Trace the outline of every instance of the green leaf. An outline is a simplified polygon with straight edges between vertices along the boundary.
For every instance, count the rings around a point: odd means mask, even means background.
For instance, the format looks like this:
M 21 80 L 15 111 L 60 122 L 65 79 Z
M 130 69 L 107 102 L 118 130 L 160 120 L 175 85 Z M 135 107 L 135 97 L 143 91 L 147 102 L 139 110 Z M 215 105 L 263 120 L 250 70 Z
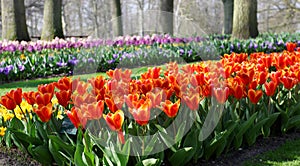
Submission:
M 35 159 L 44 165 L 51 165 L 53 162 L 50 151 L 49 150 L 47 146 L 43 145 L 42 145 L 35 147 L 32 145 L 31 144 L 28 148 L 28 150 L 33 157 Z
M 250 145 L 251 145 L 255 143 L 256 139 L 259 134 L 259 132 L 263 126 L 268 120 L 270 118 L 266 118 L 262 120 L 261 120 L 257 123 L 249 130 L 248 131 L 247 133 L 246 131 L 246 140 L 249 146 Z
M 24 130 L 25 126 L 24 128 L 24 125 L 21 120 L 15 117 L 13 117 L 10 123 L 10 128 L 17 130 L 22 130 L 20 131 Z
M 51 140 L 51 142 L 56 144 L 59 148 L 59 149 L 64 151 L 68 153 L 69 156 L 73 156 L 75 152 L 75 148 L 72 144 L 68 144 L 63 140 L 58 137 L 53 135 L 49 135 L 48 138 L 49 136 L 49 143 Z
M 300 125 L 300 115 L 296 115 L 298 116 L 291 117 L 288 121 L 286 125 L 285 131 L 287 131 L 292 128 Z
M 161 162 L 161 160 L 159 159 L 154 158 L 151 158 L 143 160 L 139 162 L 134 166 L 159 166 Z
M 62 164 L 67 163 L 67 161 L 65 157 L 60 153 L 58 145 L 52 142 L 54 141 L 50 140 L 49 141 L 49 150 L 53 157 L 55 161 L 58 165 L 64 165 Z
M 270 135 L 270 129 L 271 127 L 274 123 L 280 114 L 278 111 L 277 113 L 275 113 L 271 115 L 270 115 L 268 120 L 263 127 L 263 135 L 266 137 Z
M 255 118 L 256 120 L 257 113 L 256 111 L 256 113 L 252 115 L 249 119 L 244 122 L 243 123 L 238 129 L 238 133 L 236 134 L 234 144 L 236 149 L 240 147 L 242 143 L 243 139 L 243 136 L 245 132 L 249 129 L 254 122 Z
M 84 147 L 82 144 L 78 143 L 77 142 L 75 154 L 74 157 L 75 166 L 76 165 L 80 166 L 82 165 L 86 165 L 83 160 L 82 155 L 83 155 Z
M 180 126 L 178 130 L 177 129 L 177 133 L 175 137 L 175 143 L 179 142 L 182 138 L 184 135 L 186 123 L 185 120 Z
M 130 142 L 131 141 L 127 140 L 124 145 L 120 154 L 119 153 L 117 154 L 120 161 L 121 166 L 125 165 L 123 166 L 127 165 L 129 159 L 130 151 Z
M 18 139 L 29 144 L 31 144 L 36 146 L 44 144 L 43 143 L 43 141 L 35 137 L 33 137 L 18 130 L 10 130 Z
M 169 159 L 170 163 L 174 166 L 177 166 L 184 165 L 190 161 L 193 156 L 194 151 L 193 147 L 187 147 L 180 149 L 173 154 Z

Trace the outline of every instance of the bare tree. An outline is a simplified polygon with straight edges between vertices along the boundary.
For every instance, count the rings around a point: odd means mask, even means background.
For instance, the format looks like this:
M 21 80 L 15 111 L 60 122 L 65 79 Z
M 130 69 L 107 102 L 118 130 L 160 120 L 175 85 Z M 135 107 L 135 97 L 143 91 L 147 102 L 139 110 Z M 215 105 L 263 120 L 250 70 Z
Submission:
M 42 32 L 41 39 L 44 40 L 50 40 L 56 37 L 63 38 L 64 38 L 62 26 L 62 0 L 45 0 L 44 9 L 43 27 Z
M 250 16 L 249 25 L 250 37 L 254 38 L 258 36 L 259 32 L 258 31 L 257 13 L 257 0 L 252 0 L 251 6 L 250 9 Z
M 112 19 L 113 35 L 120 36 L 122 36 L 123 32 L 122 25 L 122 19 L 121 14 L 122 16 L 121 9 L 121 4 L 120 0 L 111 0 L 111 2 L 110 7 L 111 5 Z
M 227 34 L 231 34 L 232 33 L 233 17 L 234 2 L 233 1 L 235 0 L 222 0 L 223 4 L 224 14 L 224 20 L 223 33 Z
M 23 41 L 21 40 L 29 41 L 30 39 L 27 28 L 26 21 L 25 11 L 24 0 L 1 0 L 1 4 L 2 22 L 2 37 L 3 39 L 14 40 Z
M 160 3 L 160 9 L 162 12 L 160 18 L 160 23 L 162 27 L 162 31 L 165 33 L 173 34 L 173 15 L 174 1 L 172 0 L 161 0 Z
M 250 16 L 251 4 L 251 0 L 234 0 L 234 9 L 233 26 L 232 39 L 238 38 L 239 39 L 246 39 L 250 37 L 250 32 L 249 28 L 250 22 Z

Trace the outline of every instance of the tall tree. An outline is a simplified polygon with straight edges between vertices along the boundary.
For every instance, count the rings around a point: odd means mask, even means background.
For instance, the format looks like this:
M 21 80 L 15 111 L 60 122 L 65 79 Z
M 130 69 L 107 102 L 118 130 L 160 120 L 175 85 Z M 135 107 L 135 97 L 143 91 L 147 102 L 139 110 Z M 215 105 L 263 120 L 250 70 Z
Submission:
M 222 0 L 223 4 L 224 14 L 224 22 L 223 33 L 226 34 L 230 34 L 232 33 L 233 19 L 233 15 L 234 3 L 233 1 L 235 0 Z
M 258 28 L 257 13 L 257 0 L 252 0 L 251 6 L 250 9 L 250 19 L 249 23 L 250 37 L 254 38 L 258 36 L 259 32 L 258 33 Z
M 172 0 L 161 0 L 160 3 L 160 8 L 161 14 L 160 19 L 160 23 L 162 27 L 162 32 L 165 33 L 173 34 L 173 15 L 174 1 Z
M 122 25 L 122 21 L 121 14 L 122 16 L 121 8 L 121 4 L 120 0 L 111 0 L 111 6 L 110 4 L 111 8 L 112 16 L 112 20 L 113 34 L 117 36 L 122 36 L 123 34 Z
M 250 22 L 252 16 L 250 15 L 255 13 L 251 13 L 251 6 L 252 0 L 234 0 L 234 9 L 233 26 L 232 39 L 238 38 L 239 39 L 246 39 L 250 37 L 250 29 L 253 29 L 249 27 L 251 26 L 257 26 L 257 23 L 256 25 L 252 24 L 250 24 Z M 256 13 L 255 14 L 256 16 Z
M 45 0 L 44 6 L 44 10 L 43 25 L 41 39 L 44 40 L 50 40 L 56 37 L 63 38 L 64 38 L 62 24 L 62 0 Z
M 29 41 L 30 39 L 27 28 L 25 10 L 24 0 L 1 0 L 1 4 L 2 22 L 2 38 L 8 40 Z

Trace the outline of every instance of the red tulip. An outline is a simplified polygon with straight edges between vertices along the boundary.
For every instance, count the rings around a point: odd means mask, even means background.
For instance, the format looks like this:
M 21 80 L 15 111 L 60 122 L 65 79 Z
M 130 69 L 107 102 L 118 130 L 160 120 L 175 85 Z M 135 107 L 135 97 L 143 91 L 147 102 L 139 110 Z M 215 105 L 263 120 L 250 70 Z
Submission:
M 294 51 L 297 45 L 296 43 L 286 43 L 286 45 L 287 51 L 291 52 L 295 52 Z
M 14 110 L 16 108 L 16 104 L 13 99 L 12 99 L 5 95 L 6 96 L 2 96 L 0 102 L 0 104 L 4 106 L 9 110 Z
M 229 88 L 227 87 L 223 88 L 213 88 L 213 92 L 214 96 L 218 102 L 222 104 L 225 103 L 228 98 L 229 94 Z
M 261 98 L 263 94 L 261 90 L 259 90 L 249 89 L 248 92 L 248 96 L 250 100 L 253 104 L 257 104 L 260 99 Z
M 114 113 L 115 112 L 119 109 L 118 108 L 116 104 L 114 102 L 112 98 L 105 98 L 105 102 L 108 107 L 109 107 L 110 111 Z
M 296 79 L 288 76 L 284 76 L 280 78 L 281 83 L 283 84 L 286 89 L 290 89 L 293 88 L 296 83 Z
M 7 108 L 7 109 L 12 110 L 18 105 L 20 105 L 22 101 L 22 89 L 20 88 L 15 89 L 17 90 L 12 90 L 9 92 L 5 94 L 7 95 L 2 96 L 1 99 L 0 104 L 1 104 Z
M 52 94 L 48 93 L 42 94 L 44 93 L 38 92 L 36 92 L 35 95 L 36 99 L 36 103 L 39 105 L 43 105 L 44 106 L 48 105 L 51 101 L 52 97 Z
M 81 115 L 81 114 L 79 109 L 75 107 L 72 107 L 71 111 L 67 111 L 67 113 L 66 113 L 73 125 L 77 128 L 80 126 L 84 128 L 85 128 L 87 121 L 87 119 L 79 116 Z
M 64 90 L 62 90 L 59 92 L 54 93 L 56 94 L 56 98 L 58 99 L 58 103 L 64 107 L 66 107 L 69 103 L 71 97 L 71 93 L 68 89 L 68 91 Z
M 273 96 L 275 92 L 277 87 L 277 83 L 273 81 L 268 82 L 270 83 L 266 82 L 265 82 L 264 86 L 265 88 L 265 92 L 267 96 Z
M 62 91 L 63 90 L 67 91 L 70 90 L 71 92 L 72 88 L 72 81 L 71 79 L 67 77 L 62 77 L 64 78 L 59 79 L 57 83 L 55 85 L 58 89 Z
M 33 105 L 35 104 L 35 99 L 36 101 L 35 96 L 35 92 L 31 91 L 29 92 L 24 92 L 23 95 L 24 99 L 26 100 L 28 104 Z
M 38 91 L 44 94 L 48 93 L 51 94 L 51 99 L 52 97 L 54 92 L 55 84 L 53 83 L 49 83 L 51 84 L 39 85 L 38 86 Z

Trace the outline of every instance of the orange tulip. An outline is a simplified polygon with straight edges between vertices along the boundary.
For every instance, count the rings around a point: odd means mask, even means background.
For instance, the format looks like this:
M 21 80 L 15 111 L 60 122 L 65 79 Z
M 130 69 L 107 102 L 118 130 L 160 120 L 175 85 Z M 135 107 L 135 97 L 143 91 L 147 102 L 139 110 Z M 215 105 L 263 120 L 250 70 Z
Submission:
M 115 112 L 119 109 L 118 108 L 116 104 L 114 102 L 112 98 L 105 98 L 105 102 L 108 107 L 109 107 L 110 111 L 114 113 Z
M 270 83 L 266 82 L 265 82 L 264 86 L 265 88 L 265 92 L 267 96 L 273 96 L 275 92 L 277 87 L 277 83 L 273 81 L 268 82 Z
M 38 91 L 44 94 L 47 93 L 51 94 L 52 95 L 51 98 L 52 98 L 54 92 L 55 84 L 53 83 L 49 83 L 51 84 L 39 85 L 38 86 Z
M 2 96 L 0 102 L 0 104 L 4 106 L 9 110 L 14 110 L 16 108 L 16 104 L 13 99 L 12 99 L 5 95 L 6 96 Z
M 268 77 L 268 73 L 266 72 L 259 72 L 258 79 L 258 84 L 263 85 L 266 81 Z
M 148 71 L 145 73 L 141 74 L 141 78 L 144 79 L 155 79 L 159 78 L 160 74 L 160 72 L 161 68 L 157 67 L 153 67 L 155 68 L 148 68 Z
M 24 99 L 26 100 L 28 104 L 33 105 L 35 104 L 35 99 L 36 101 L 35 96 L 35 92 L 31 91 L 29 92 L 24 92 L 23 95 Z
M 200 87 L 196 88 L 192 88 L 192 87 L 187 89 L 186 93 L 183 94 L 183 98 L 182 98 L 185 104 L 193 111 L 199 110 L 198 109 L 200 101 L 199 88 Z
M 71 111 L 67 111 L 67 113 L 66 113 L 73 125 L 77 128 L 80 126 L 84 128 L 85 128 L 87 121 L 87 119 L 82 117 L 80 118 L 78 117 L 81 117 L 77 115 L 79 114 L 80 116 L 80 110 L 78 108 L 74 107 L 72 107 Z
M 169 100 L 164 101 L 166 102 L 161 102 L 162 107 L 159 108 L 169 117 L 172 118 L 176 116 L 178 112 L 180 104 L 180 100 L 178 100 L 174 103 L 173 103 Z
M 20 105 L 22 101 L 22 89 L 20 88 L 15 89 L 17 90 L 12 90 L 9 92 L 5 94 L 7 95 L 2 96 L 1 99 L 0 104 L 1 104 L 7 108 L 7 109 L 12 110 L 18 105 Z
M 124 120 L 124 115 L 123 111 L 119 110 L 118 110 L 114 113 L 109 113 L 106 115 L 104 115 L 104 118 L 107 124 L 111 130 L 118 131 L 122 131 L 122 127 Z
M 151 103 L 150 99 L 145 99 L 147 100 L 142 99 L 141 100 L 134 102 L 133 101 L 134 108 L 133 108 L 129 110 L 130 112 L 133 116 L 135 120 L 138 124 L 142 126 L 147 125 L 150 118 L 150 111 Z
M 153 108 L 159 106 L 162 100 L 165 100 L 166 96 L 163 90 L 158 90 L 155 92 L 148 92 L 146 95 L 146 97 L 150 99 L 151 103 L 151 108 Z
M 238 100 L 244 97 L 245 95 L 245 91 L 243 85 L 238 84 L 234 84 L 236 85 L 233 85 L 232 90 L 233 88 L 233 96 Z
M 66 107 L 69 103 L 71 97 L 71 93 L 68 89 L 68 91 L 64 90 L 62 90 L 59 92 L 54 93 L 56 94 L 56 98 L 58 99 L 58 103 L 64 107 Z
M 229 94 L 229 88 L 227 87 L 223 88 L 213 88 L 213 92 L 214 96 L 218 102 L 222 104 L 225 103 L 228 98 Z
M 35 108 L 34 107 L 34 112 L 38 115 L 42 122 L 47 122 L 51 119 L 52 113 L 52 105 L 53 104 L 49 103 L 46 105 L 39 105 L 37 109 Z
M 125 101 L 125 102 L 129 108 L 134 108 L 133 102 L 135 102 L 139 100 L 140 95 L 136 93 L 137 94 L 130 94 L 124 97 Z
M 250 100 L 253 104 L 257 104 L 260 99 L 261 98 L 263 94 L 261 90 L 259 90 L 249 89 L 248 92 L 248 96 Z
M 81 111 L 83 112 L 83 116 L 88 119 L 91 120 L 97 120 L 101 118 L 102 116 L 102 115 L 104 108 L 104 101 L 98 101 L 100 102 L 96 102 L 88 104 L 86 103 L 80 106 Z
M 104 77 L 102 76 L 98 76 L 95 78 L 93 78 L 88 81 L 92 85 L 93 89 L 98 89 L 99 90 L 103 88 L 104 88 L 104 86 L 106 82 Z
M 36 99 L 36 103 L 39 105 L 43 105 L 44 106 L 48 105 L 51 101 L 52 97 L 52 94 L 48 93 L 42 94 L 44 93 L 38 92 L 36 92 L 35 95 Z
M 59 79 L 57 83 L 55 85 L 58 89 L 62 91 L 63 90 L 67 91 L 70 90 L 71 92 L 72 88 L 72 81 L 71 79 L 67 77 L 62 77 L 64 78 Z

